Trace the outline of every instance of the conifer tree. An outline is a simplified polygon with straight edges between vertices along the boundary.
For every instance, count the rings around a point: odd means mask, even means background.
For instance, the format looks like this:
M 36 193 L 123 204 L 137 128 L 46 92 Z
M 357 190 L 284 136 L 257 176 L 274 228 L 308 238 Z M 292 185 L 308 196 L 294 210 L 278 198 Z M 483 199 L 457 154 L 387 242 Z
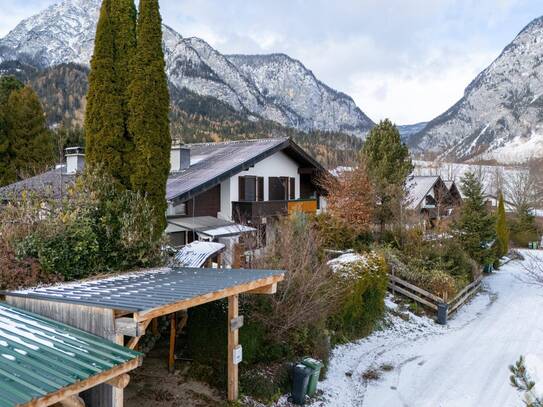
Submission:
M 33 175 L 43 170 L 54 162 L 54 146 L 52 133 L 47 127 L 45 115 L 38 97 L 32 89 L 27 86 L 20 90 L 13 91 L 9 96 L 5 112 L 5 117 L 9 140 L 9 150 L 11 157 L 12 182 L 23 176 Z
M 6 185 L 16 180 L 16 173 L 12 161 L 13 156 L 10 147 L 10 139 L 6 119 L 6 112 L 7 102 L 11 93 L 16 90 L 23 89 L 24 85 L 14 77 L 10 76 L 4 76 L 0 78 L 0 186 Z
M 85 122 L 86 148 L 86 160 L 90 167 L 98 165 L 121 182 L 126 187 L 130 188 L 130 166 L 128 158 L 133 149 L 132 139 L 128 129 L 128 86 L 130 82 L 132 61 L 136 40 L 135 36 L 136 12 L 133 0 L 103 0 L 96 32 L 94 52 L 91 62 L 91 70 L 89 74 L 89 86 Z
M 500 191 L 499 198 L 497 217 L 496 226 L 497 246 L 496 244 L 498 258 L 505 256 L 509 250 L 509 231 L 506 218 L 505 206 L 503 193 Z
M 386 119 L 371 130 L 364 144 L 362 151 L 367 167 L 367 171 L 374 187 L 377 203 L 375 214 L 382 233 L 386 224 L 391 222 L 398 213 L 405 194 L 405 186 L 409 175 L 414 169 L 407 146 L 401 140 L 399 132 L 396 127 L 390 120 Z
M 158 0 L 140 0 L 138 24 L 137 29 L 137 49 L 134 61 L 133 72 L 133 79 L 129 89 L 130 93 L 130 112 L 129 129 L 134 139 L 134 158 L 132 162 L 132 171 L 131 180 L 133 189 L 140 192 L 151 201 L 154 211 L 154 222 L 156 236 L 161 235 L 166 225 L 165 212 L 167 207 L 165 198 L 167 177 L 170 169 L 169 157 L 171 145 L 169 126 L 169 96 L 162 45 L 162 28 Z
M 493 240 L 496 238 L 494 217 L 491 214 L 485 203 L 483 195 L 483 187 L 481 182 L 474 173 L 468 172 L 461 180 L 461 188 L 464 196 L 465 196 L 458 221 L 454 225 L 460 241 L 462 245 L 470 257 L 482 265 L 493 264 L 496 256 L 492 244 Z

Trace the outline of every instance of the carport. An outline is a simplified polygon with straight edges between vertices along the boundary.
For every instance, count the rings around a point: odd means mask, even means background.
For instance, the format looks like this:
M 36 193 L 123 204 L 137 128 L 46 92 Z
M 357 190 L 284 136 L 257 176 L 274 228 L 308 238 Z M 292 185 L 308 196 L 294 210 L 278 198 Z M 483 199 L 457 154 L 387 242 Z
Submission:
M 243 319 L 238 312 L 238 300 L 240 294 L 275 294 L 278 282 L 283 280 L 285 272 L 274 270 L 229 269 L 175 268 L 163 268 L 110 277 L 15 292 L 5 292 L 7 302 L 23 309 L 58 320 L 134 349 L 150 323 L 157 318 L 167 315 L 171 316 L 171 325 L 169 364 L 173 366 L 173 354 L 176 332 L 179 325 L 176 318 L 176 313 L 210 302 L 228 298 L 228 400 L 238 399 L 238 364 L 241 360 L 242 351 L 238 339 L 238 330 L 243 326 Z M 109 386 L 100 386 L 91 391 L 87 398 L 88 406 L 113 407 L 122 406 L 123 400 L 122 390 L 114 393 Z
M 84 406 L 84 402 L 79 397 L 80 393 L 98 385 L 103 384 L 113 389 L 121 389 L 128 384 L 129 377 L 127 373 L 141 365 L 143 355 L 86 332 L 42 317 L 0 302 L 0 407 L 24 406 L 28 407 L 53 405 L 57 403 L 65 407 L 77 407 Z

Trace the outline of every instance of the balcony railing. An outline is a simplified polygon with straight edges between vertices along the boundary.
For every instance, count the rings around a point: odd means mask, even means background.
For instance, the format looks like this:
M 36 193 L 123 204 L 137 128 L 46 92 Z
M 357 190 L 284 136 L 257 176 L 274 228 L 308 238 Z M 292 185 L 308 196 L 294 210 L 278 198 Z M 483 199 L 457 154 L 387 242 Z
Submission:
M 317 209 L 317 199 L 303 199 L 305 200 L 271 201 L 241 201 L 233 202 L 233 219 L 237 222 L 244 222 L 261 223 L 262 218 L 286 216 L 297 211 L 312 214 L 316 213 Z

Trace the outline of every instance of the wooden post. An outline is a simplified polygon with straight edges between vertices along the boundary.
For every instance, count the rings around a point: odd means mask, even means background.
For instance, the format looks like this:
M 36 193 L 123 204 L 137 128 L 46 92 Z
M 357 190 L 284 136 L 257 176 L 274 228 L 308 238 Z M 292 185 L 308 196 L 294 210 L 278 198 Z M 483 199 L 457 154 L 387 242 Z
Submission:
M 239 310 L 239 302 L 238 295 L 234 295 L 229 297 L 228 298 L 228 327 L 227 325 L 228 333 L 228 397 L 228 401 L 234 401 L 238 399 L 238 365 L 234 363 L 234 350 L 239 343 L 239 333 L 238 329 L 233 330 L 231 327 L 231 320 L 238 318 Z
M 153 336 L 158 336 L 159 333 L 158 328 L 158 318 L 154 318 L 153 320 L 152 318 L 152 332 Z
M 170 373 L 174 373 L 175 361 L 175 350 L 176 330 L 177 326 L 176 321 L 176 317 L 175 313 L 171 313 L 170 334 L 170 340 L 169 353 L 168 368 Z
M 124 403 L 124 388 L 116 388 L 114 386 L 112 390 L 113 394 L 113 406 L 116 407 L 123 407 Z M 124 335 L 116 335 L 115 338 L 115 343 L 119 345 L 124 346 Z

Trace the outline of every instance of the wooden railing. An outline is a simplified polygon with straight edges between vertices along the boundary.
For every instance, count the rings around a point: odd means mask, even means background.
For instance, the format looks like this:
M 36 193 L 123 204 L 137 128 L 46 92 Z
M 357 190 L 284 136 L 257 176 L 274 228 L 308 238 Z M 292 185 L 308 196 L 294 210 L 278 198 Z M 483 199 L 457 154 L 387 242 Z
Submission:
M 389 275 L 389 290 L 394 294 L 399 293 L 437 312 L 438 308 L 438 304 L 447 304 L 447 315 L 449 315 L 456 311 L 470 298 L 480 289 L 482 278 L 482 276 L 462 289 L 453 299 L 449 300 L 438 296 L 397 277 L 393 275 Z

